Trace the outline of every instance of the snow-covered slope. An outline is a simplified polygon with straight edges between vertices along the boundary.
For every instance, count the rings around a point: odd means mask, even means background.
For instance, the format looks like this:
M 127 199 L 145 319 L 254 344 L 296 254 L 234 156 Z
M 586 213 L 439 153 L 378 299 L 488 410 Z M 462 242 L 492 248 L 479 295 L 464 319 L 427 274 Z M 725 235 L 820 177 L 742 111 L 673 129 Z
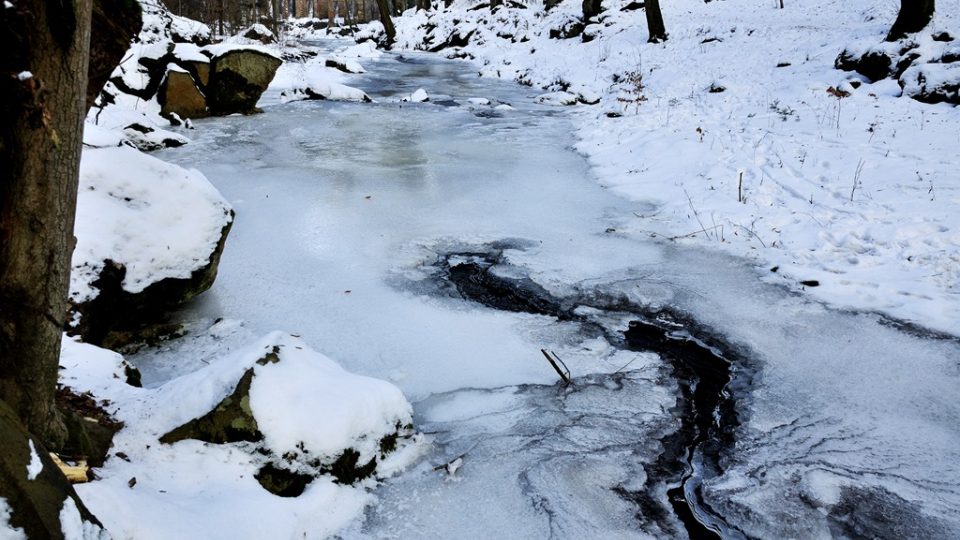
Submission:
M 568 0 L 547 11 L 537 2 L 491 11 L 476 1 L 456 0 L 450 8 L 431 13 L 409 11 L 397 20 L 398 47 L 428 49 L 470 35 L 464 48 L 443 50 L 452 56 L 475 58 L 480 75 L 513 79 L 551 91 L 550 102 L 601 102 L 575 111 L 580 150 L 590 158 L 597 181 L 625 197 L 656 203 L 656 209 L 620 224 L 616 232 L 698 244 L 754 258 L 758 264 L 773 270 L 768 277 L 840 306 L 879 311 L 945 332 L 960 333 L 960 245 L 958 151 L 960 109 L 945 104 L 927 105 L 902 96 L 895 79 L 871 84 L 858 75 L 834 69 L 835 58 L 846 48 L 881 42 L 896 14 L 897 4 L 864 1 L 786 2 L 784 10 L 768 0 L 674 1 L 661 5 L 670 39 L 662 44 L 648 44 L 644 12 L 626 0 L 605 1 L 604 12 L 574 39 L 551 39 L 551 31 L 565 31 L 580 21 L 580 1 Z M 943 0 L 928 33 L 960 34 L 960 1 Z M 799 284 L 817 281 L 817 288 Z

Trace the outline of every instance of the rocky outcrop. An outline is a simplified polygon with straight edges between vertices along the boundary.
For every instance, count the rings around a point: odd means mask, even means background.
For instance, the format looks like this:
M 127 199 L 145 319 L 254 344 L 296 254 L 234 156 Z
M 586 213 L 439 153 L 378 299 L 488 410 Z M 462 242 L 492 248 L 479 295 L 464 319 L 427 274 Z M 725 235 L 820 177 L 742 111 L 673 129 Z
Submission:
M 259 43 L 274 43 L 275 39 L 265 27 L 257 24 L 247 30 L 258 43 L 250 44 L 251 39 L 240 36 L 232 38 L 226 44 L 210 45 L 210 31 L 205 25 L 181 18 L 162 10 L 145 17 L 146 23 L 138 38 L 142 44 L 128 52 L 132 56 L 110 74 L 108 89 L 100 93 L 101 80 L 96 90 L 91 88 L 91 98 L 98 96 L 101 107 L 115 101 L 117 91 L 146 100 L 157 99 L 161 106 L 163 116 L 175 123 L 176 119 L 255 112 L 257 100 L 272 80 L 282 60 Z M 121 52 L 126 50 L 130 42 L 127 38 Z M 105 0 L 119 3 L 127 0 Z
M 282 61 L 278 58 L 259 50 L 242 48 L 243 49 L 230 49 L 211 58 L 210 82 L 207 89 L 207 103 L 212 114 L 219 115 L 255 112 L 257 102 L 272 80 Z
M 20 530 L 28 538 L 61 539 L 66 538 L 102 539 L 110 538 L 99 522 L 83 504 L 74 490 L 38 439 L 31 436 L 22 425 L 16 415 L 5 402 L 0 401 L 0 498 L 10 507 L 9 526 Z
M 184 118 L 199 118 L 208 116 L 208 111 L 206 99 L 193 76 L 186 70 L 174 64 L 170 64 L 158 92 L 158 101 L 161 106 L 161 114 L 166 117 L 172 113 Z

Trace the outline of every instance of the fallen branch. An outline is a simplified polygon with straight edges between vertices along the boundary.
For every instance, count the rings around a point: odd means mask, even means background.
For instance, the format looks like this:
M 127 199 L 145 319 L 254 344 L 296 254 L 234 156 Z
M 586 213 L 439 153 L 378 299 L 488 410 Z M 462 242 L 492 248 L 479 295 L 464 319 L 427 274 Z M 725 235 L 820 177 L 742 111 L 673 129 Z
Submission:
M 565 386 L 572 384 L 571 374 L 569 369 L 563 361 L 553 352 L 549 352 L 545 349 L 541 349 L 542 353 L 563 381 Z M 564 368 L 561 370 L 560 365 Z
M 463 459 L 467 454 L 461 454 L 461 455 L 451 460 L 446 463 L 439 465 L 433 468 L 434 471 L 444 471 L 450 476 L 454 476 L 459 469 L 463 464 Z

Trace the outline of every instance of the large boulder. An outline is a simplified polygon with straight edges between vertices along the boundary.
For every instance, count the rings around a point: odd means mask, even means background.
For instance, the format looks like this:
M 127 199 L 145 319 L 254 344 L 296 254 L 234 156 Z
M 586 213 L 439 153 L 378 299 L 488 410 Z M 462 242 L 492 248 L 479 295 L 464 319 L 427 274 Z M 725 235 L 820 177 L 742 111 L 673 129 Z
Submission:
M 204 95 L 193 76 L 186 70 L 175 64 L 170 64 L 159 90 L 158 95 L 158 101 L 161 106 L 161 114 L 167 116 L 172 113 L 184 118 L 199 118 L 208 116 L 207 103 Z
M 223 53 L 216 49 L 211 60 L 210 81 L 207 94 L 207 100 L 210 111 L 216 115 L 226 115 L 236 113 L 248 113 L 255 112 L 257 102 L 272 80 L 283 60 L 263 50 L 251 48 L 227 48 Z
M 74 315 L 70 332 L 82 336 L 85 341 L 111 347 L 150 338 L 152 334 L 165 331 L 164 320 L 167 312 L 208 289 L 214 281 L 226 238 L 233 221 L 233 210 L 201 173 L 164 162 L 129 147 L 86 149 L 82 156 L 75 233 L 78 242 L 73 255 L 70 292 Z
M 0 536 L 7 538 L 8 526 L 29 538 L 44 539 L 82 538 L 91 540 L 110 537 L 103 529 L 101 524 L 86 507 L 38 439 L 30 435 L 20 422 L 13 410 L 4 402 L 0 401 Z M 9 513 L 4 521 L 3 513 Z

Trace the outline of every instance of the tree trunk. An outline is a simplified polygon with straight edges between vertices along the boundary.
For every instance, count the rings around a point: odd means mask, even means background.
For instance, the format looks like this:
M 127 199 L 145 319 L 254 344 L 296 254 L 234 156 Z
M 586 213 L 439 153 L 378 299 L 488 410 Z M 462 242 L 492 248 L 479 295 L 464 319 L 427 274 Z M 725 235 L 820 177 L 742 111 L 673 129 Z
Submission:
M 4 97 L 0 107 L 0 194 L 0 397 L 15 410 L 28 429 L 52 449 L 61 447 L 66 430 L 54 405 L 58 371 L 61 335 L 66 317 L 71 255 L 75 243 L 73 236 L 83 124 L 85 114 L 92 0 L 19 0 L 0 18 L 0 42 L 2 49 L 0 88 Z
M 390 16 L 390 12 L 387 0 L 376 0 L 376 1 L 380 16 L 380 20 L 384 27 L 387 38 L 387 46 L 395 42 L 396 32 Z
M 645 5 L 645 12 L 649 34 L 648 42 L 657 43 L 667 40 L 667 35 L 662 15 L 659 4 L 659 0 L 646 0 Z
M 584 23 L 588 22 L 590 18 L 595 17 L 601 13 L 602 9 L 601 4 L 601 0 L 583 0 L 582 5 L 582 10 Z
M 279 34 L 279 22 L 281 17 L 280 12 L 280 0 L 272 0 L 272 30 L 275 36 Z
M 901 0 L 901 7 L 897 18 L 886 39 L 888 41 L 895 41 L 904 37 L 908 34 L 918 32 L 925 28 L 931 20 L 935 10 L 935 0 Z

